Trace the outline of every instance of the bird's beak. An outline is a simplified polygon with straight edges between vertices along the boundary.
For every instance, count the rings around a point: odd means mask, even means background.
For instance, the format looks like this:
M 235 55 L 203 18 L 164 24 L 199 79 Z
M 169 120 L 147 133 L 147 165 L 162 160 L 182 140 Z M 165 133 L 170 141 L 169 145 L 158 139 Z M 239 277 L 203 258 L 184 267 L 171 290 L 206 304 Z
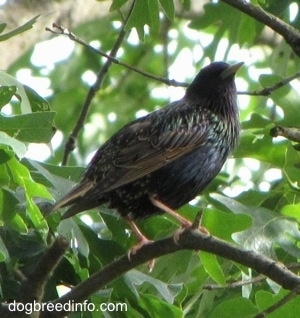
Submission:
M 239 63 L 232 65 L 231 65 L 221 73 L 221 79 L 224 79 L 231 75 L 236 73 L 240 67 L 245 63 L 243 62 L 239 62 Z

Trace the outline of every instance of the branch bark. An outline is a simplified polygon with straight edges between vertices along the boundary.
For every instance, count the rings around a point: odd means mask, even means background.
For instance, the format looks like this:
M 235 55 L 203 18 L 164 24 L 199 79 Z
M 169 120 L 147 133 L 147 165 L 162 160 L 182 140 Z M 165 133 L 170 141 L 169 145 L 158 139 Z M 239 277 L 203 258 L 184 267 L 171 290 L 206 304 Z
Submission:
M 258 21 L 269 27 L 277 33 L 280 34 L 291 47 L 296 55 L 300 57 L 300 32 L 292 26 L 275 16 L 263 10 L 260 6 L 256 6 L 249 2 L 245 0 L 220 0 L 223 2 L 231 6 L 248 15 Z
M 21 302 L 25 303 L 27 302 L 31 302 L 35 300 L 39 302 L 42 301 L 44 293 L 45 286 L 47 282 L 52 275 L 53 272 L 61 260 L 67 250 L 69 246 L 68 240 L 63 237 L 58 237 L 54 242 L 45 255 L 41 259 L 37 265 L 34 271 L 24 279 L 21 285 Z
M 37 313 L 34 317 L 46 318 L 53 317 L 57 318 L 65 316 L 67 312 L 62 310 L 64 304 L 80 303 L 118 277 L 137 266 L 159 257 L 185 249 L 205 251 L 223 257 L 240 264 L 253 269 L 258 273 L 264 275 L 277 283 L 286 289 L 295 290 L 300 287 L 300 278 L 282 264 L 264 256 L 248 250 L 244 250 L 234 245 L 214 237 L 205 234 L 198 230 L 190 229 L 186 229 L 180 236 L 178 244 L 175 243 L 172 237 L 157 241 L 142 247 L 135 255 L 131 255 L 131 260 L 125 255 L 101 269 L 92 275 L 85 281 L 78 285 L 69 292 L 63 296 L 47 303 L 51 306 L 51 310 L 46 310 L 47 306 L 43 307 L 44 311 Z M 38 277 L 43 277 L 42 284 L 44 286 L 54 266 L 58 264 L 57 260 L 61 258 L 61 253 L 55 252 L 56 258 L 55 262 L 51 262 L 50 270 L 45 261 L 53 256 L 53 250 L 57 251 L 57 242 L 63 242 L 63 248 L 59 248 L 59 251 L 64 251 L 67 245 L 65 238 L 60 238 L 52 246 L 38 265 L 36 271 L 32 274 L 39 273 Z M 1 316 L 8 317 L 23 317 L 25 313 L 9 311 L 8 304 L 0 304 L 0 310 Z M 31 284 L 25 284 L 22 289 L 22 295 L 27 294 L 26 301 L 33 303 L 32 296 L 39 288 L 32 289 Z M 59 306 L 60 311 L 54 311 L 55 305 Z M 38 302 L 43 301 L 38 296 Z M 43 267 L 45 272 L 43 274 Z
M 264 256 L 251 251 L 245 250 L 214 237 L 205 234 L 197 230 L 187 229 L 180 236 L 177 246 L 172 237 L 157 241 L 153 243 L 143 246 L 136 254 L 131 256 L 131 260 L 125 255 L 105 267 L 92 275 L 88 279 L 77 286 L 68 293 L 52 302 L 54 304 L 65 304 L 71 301 L 75 303 L 81 302 L 100 289 L 115 279 L 131 269 L 152 259 L 178 251 L 183 249 L 200 250 L 212 253 L 251 268 L 257 272 L 268 277 L 286 289 L 293 290 L 300 285 L 300 277 L 289 270 L 282 264 Z M 43 312 L 40 317 L 62 317 L 64 313 L 47 312 Z

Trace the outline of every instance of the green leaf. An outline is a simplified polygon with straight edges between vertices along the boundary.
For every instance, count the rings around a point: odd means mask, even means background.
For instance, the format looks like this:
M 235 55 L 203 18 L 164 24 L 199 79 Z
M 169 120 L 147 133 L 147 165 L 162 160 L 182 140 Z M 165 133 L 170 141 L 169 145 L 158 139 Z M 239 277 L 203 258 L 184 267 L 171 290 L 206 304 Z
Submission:
M 294 89 L 292 85 L 286 85 L 279 89 L 274 91 L 268 98 L 272 99 L 273 104 L 277 106 L 281 108 L 284 114 L 284 119 L 277 118 L 281 120 L 280 125 L 287 126 L 293 126 L 297 127 L 299 124 L 298 118 L 300 117 L 300 109 L 298 105 L 300 97 L 300 94 L 298 90 Z M 270 76 L 271 84 L 276 83 L 276 80 L 281 80 L 282 77 L 275 76 Z M 272 78 L 276 78 L 273 81 Z M 283 62 L 280 66 L 282 67 Z M 276 110 L 277 107 L 273 109 Z
M 219 2 L 217 5 L 214 3 L 206 3 L 204 6 L 204 16 L 203 14 L 197 18 L 192 20 L 189 27 L 201 30 L 208 27 L 215 26 L 222 32 L 216 36 L 219 36 L 229 30 L 229 39 L 234 42 L 237 38 L 238 33 L 237 31 L 239 27 L 241 16 L 238 11 L 233 10 L 227 5 Z M 235 19 L 232 19 L 232 13 L 236 11 Z M 209 30 L 216 32 L 215 27 Z
M 1 145 L 1 142 L 0 145 L 0 165 L 2 165 L 12 158 L 15 155 L 13 151 L 7 146 Z
M 222 302 L 214 309 L 212 313 L 209 317 L 212 318 L 230 318 L 235 317 L 252 318 L 255 314 L 259 313 L 255 307 L 251 302 L 250 300 L 241 297 L 239 298 L 233 298 Z
M 159 27 L 159 11 L 158 0 L 136 0 L 133 10 L 126 24 L 125 29 L 128 30 L 132 28 L 136 28 L 139 35 L 140 40 L 143 41 L 144 39 L 144 26 L 147 25 L 155 31 L 157 31 Z
M 35 227 L 45 231 L 48 230 L 47 224 L 40 211 L 34 202 L 33 198 L 37 197 L 41 198 L 52 199 L 52 197 L 45 187 L 42 185 L 33 181 L 31 177 L 28 169 L 23 165 L 15 158 L 10 158 L 12 159 L 8 161 L 7 165 L 10 170 L 11 175 L 13 180 L 15 184 L 24 189 L 27 209 L 29 216 Z
M 4 242 L 3 241 L 1 237 L 0 238 L 0 262 L 3 262 L 9 258 L 9 253 Z
M 0 115 L 0 126 L 2 131 L 5 132 L 10 136 L 16 139 L 27 142 L 46 143 L 50 142 L 56 130 L 53 125 L 54 116 L 57 113 L 53 112 L 38 112 L 34 113 L 26 114 L 14 116 L 9 117 Z
M 98 263 L 102 266 L 108 264 L 112 262 L 119 256 L 123 255 L 126 251 L 114 240 L 110 240 L 108 231 L 99 213 L 95 211 L 91 211 L 86 213 L 90 218 L 92 223 L 91 227 L 87 226 L 82 220 L 80 216 L 72 219 L 76 222 L 78 227 L 77 231 L 80 231 L 81 233 L 78 241 L 73 229 L 73 223 L 69 221 L 67 229 L 67 225 L 65 221 L 60 223 L 59 230 L 61 230 L 63 225 L 66 230 L 73 234 L 67 237 L 71 237 L 74 235 L 78 244 L 78 249 L 82 255 L 89 258 L 94 260 L 95 270 L 98 270 L 99 266 Z M 117 221 L 115 219 L 115 223 L 122 223 Z M 61 224 L 65 222 L 65 225 Z
M 74 186 L 74 183 L 79 181 L 85 169 L 83 167 L 61 166 L 47 164 L 27 159 L 23 159 L 22 161 L 29 169 L 32 175 L 37 182 L 44 183 L 52 185 L 59 194 L 60 196 L 64 194 Z
M 183 312 L 176 306 L 166 302 L 165 301 L 154 296 L 145 294 L 144 293 L 140 295 L 140 299 L 138 301 L 139 305 L 152 317 L 163 317 L 182 318 L 183 316 Z
M 244 121 L 242 124 L 243 129 L 263 129 L 267 126 L 273 123 L 272 122 L 270 119 L 265 118 L 262 116 L 256 113 L 252 113 L 250 118 L 248 121 Z
M 17 211 L 16 207 L 18 203 L 18 201 L 12 193 L 6 190 L 2 189 L 2 192 L 0 189 L 0 212 L 1 220 L 4 224 L 9 226 L 13 229 L 19 233 L 23 234 L 27 234 L 28 232 L 27 226 L 22 218 L 18 213 L 17 215 Z
M 250 227 L 252 223 L 252 218 L 247 215 L 233 214 L 224 212 L 219 210 L 207 209 L 204 213 L 202 219 L 202 223 L 204 227 L 208 229 L 211 234 L 216 236 L 227 241 L 232 241 L 232 234 L 238 232 L 242 231 Z
M 7 186 L 7 183 L 8 185 L 10 181 L 10 177 L 8 172 L 7 169 L 6 165 L 4 163 L 8 161 L 11 158 L 4 149 L 0 149 L 0 186 Z M 4 162 L 1 162 L 2 161 Z
M 8 25 L 5 23 L 0 23 L 0 33 L 2 33 L 6 27 Z
M 191 0 L 181 0 L 182 4 L 184 10 L 189 11 L 191 10 Z
M 5 86 L 13 86 L 17 87 L 16 95 L 18 95 L 20 97 L 21 101 L 21 107 L 22 113 L 29 113 L 32 111 L 31 108 L 30 102 L 23 85 L 12 76 L 0 70 L 0 85 Z
M 174 301 L 175 296 L 179 293 L 182 288 L 182 284 L 168 284 L 161 281 L 134 269 L 127 272 L 124 276 L 124 278 L 128 285 L 131 286 L 132 290 L 138 295 L 138 293 L 135 286 L 137 286 L 141 285 L 146 282 L 150 283 L 168 303 L 173 303 Z
M 11 99 L 16 92 L 16 86 L 1 86 L 0 89 L 0 111 L 2 107 L 9 103 Z
M 78 222 L 75 222 L 74 218 L 68 218 L 70 219 L 63 220 L 59 225 L 57 229 L 57 232 L 61 235 L 68 238 L 69 239 L 74 241 L 72 242 L 76 242 L 76 247 L 81 254 L 86 258 L 88 258 L 90 250 L 89 245 L 85 237 L 77 223 Z
M 299 223 L 300 217 L 300 203 L 296 203 L 298 204 L 290 204 L 286 205 L 282 208 L 281 213 L 282 214 L 286 216 L 294 218 L 298 220 Z
M 13 229 L 19 233 L 24 235 L 28 234 L 28 229 L 26 224 L 23 219 L 19 214 L 15 214 L 9 221 L 9 223 L 12 229 Z
M 281 301 L 283 301 L 282 306 L 277 306 L 276 310 L 269 317 L 276 318 L 293 318 L 297 317 L 300 310 L 300 304 L 298 296 L 288 300 L 288 301 L 284 300 L 284 297 L 288 297 L 289 291 L 281 289 L 278 294 L 274 294 L 268 291 L 260 290 L 256 292 L 255 297 L 256 304 L 260 311 L 263 311 L 272 306 L 277 304 Z
M 253 40 L 257 33 L 256 34 L 255 23 L 257 23 L 253 19 L 246 15 L 242 15 L 240 23 L 238 29 L 238 42 L 241 44 L 249 43 L 250 45 L 253 41 Z
M 129 0 L 114 0 L 111 5 L 110 10 L 110 11 L 114 11 L 119 9 Z
M 175 12 L 174 4 L 173 0 L 172 1 L 168 0 L 159 0 L 159 2 L 166 15 L 170 21 L 173 21 Z
M 48 102 L 43 98 L 36 93 L 33 89 L 26 85 L 24 85 L 25 93 L 26 93 L 31 105 L 31 108 L 32 112 L 41 112 L 50 111 L 50 106 Z
M 274 248 L 276 244 L 285 250 L 286 252 L 295 257 L 300 257 L 300 249 L 297 242 L 300 240 L 300 234 L 297 222 L 284 217 L 281 215 L 265 208 L 259 207 L 249 207 L 242 204 L 231 198 L 214 193 L 209 196 L 233 212 L 239 214 L 247 214 L 251 216 L 253 220 L 252 226 L 244 231 L 238 233 L 234 233 L 232 236 L 235 241 L 247 249 L 253 250 L 272 258 L 276 259 Z
M 217 283 L 222 286 L 225 286 L 226 282 L 226 279 L 223 271 L 219 263 L 218 262 L 216 255 L 209 253 L 201 251 L 200 256 L 201 261 L 205 269 L 205 270 L 213 280 Z
M 160 22 L 159 15 L 159 10 L 158 1 L 156 0 L 146 0 L 148 1 L 148 5 L 150 17 L 150 22 L 149 27 L 153 29 L 154 31 L 158 31 Z M 140 0 L 139 0 L 137 1 L 142 1 Z
M 289 183 L 291 183 L 292 187 L 298 188 L 299 190 L 300 171 L 299 167 L 300 157 L 300 152 L 295 150 L 291 143 L 292 142 L 288 142 L 286 149 L 285 156 L 285 164 L 282 168 L 284 173 L 287 178 Z
M 17 79 L 10 75 L 0 70 L 0 85 L 10 87 L 16 87 L 16 89 L 13 93 L 21 102 L 21 109 L 23 114 L 34 112 L 41 112 L 50 111 L 49 103 L 45 99 L 40 96 L 31 88 L 26 85 L 24 85 L 17 80 Z M 5 100 L 9 99 L 7 96 Z M 0 102 L 1 100 L 1 94 L 0 96 Z
M 241 136 L 241 144 L 235 152 L 235 158 L 254 158 L 272 164 L 274 167 L 283 168 L 285 164 L 285 156 L 287 141 L 284 141 L 273 143 L 272 136 L 266 135 L 262 138 L 258 138 L 255 134 L 246 133 Z
M 32 28 L 33 24 L 37 21 L 40 15 L 37 15 L 31 19 L 24 24 L 19 27 L 16 28 L 11 31 L 6 33 L 2 35 L 0 35 L 0 41 L 4 41 L 10 38 L 26 31 Z
M 26 151 L 26 146 L 21 142 L 11 137 L 5 133 L 1 131 L 0 132 L 0 145 L 6 145 L 10 147 L 11 147 L 18 157 L 21 158 L 25 155 Z M 4 158 L 4 154 L 1 150 L 0 157 L 0 164 L 4 159 L 6 162 L 7 157 L 5 156 Z M 0 114 L 0 126 L 1 124 L 1 118 L 2 116 Z M 2 158 L 1 154 L 2 152 L 3 156 Z M 3 127 L 2 130 L 4 130 Z

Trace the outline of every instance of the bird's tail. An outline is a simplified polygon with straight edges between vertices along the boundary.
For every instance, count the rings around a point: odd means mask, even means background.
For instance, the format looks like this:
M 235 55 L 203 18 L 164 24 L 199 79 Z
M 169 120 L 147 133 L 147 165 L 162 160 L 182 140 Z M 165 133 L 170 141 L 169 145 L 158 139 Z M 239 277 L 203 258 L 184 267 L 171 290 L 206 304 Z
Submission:
M 48 212 L 46 213 L 47 215 L 63 207 L 65 207 L 73 204 L 82 199 L 84 195 L 94 187 L 94 182 L 90 180 L 85 180 L 78 185 L 76 186 L 69 192 L 54 204 Z M 78 209 L 78 211 L 71 214 L 67 216 L 63 215 L 63 218 L 69 217 L 73 215 L 82 211 L 84 210 L 79 211 Z M 69 211 L 68 209 L 67 214 Z

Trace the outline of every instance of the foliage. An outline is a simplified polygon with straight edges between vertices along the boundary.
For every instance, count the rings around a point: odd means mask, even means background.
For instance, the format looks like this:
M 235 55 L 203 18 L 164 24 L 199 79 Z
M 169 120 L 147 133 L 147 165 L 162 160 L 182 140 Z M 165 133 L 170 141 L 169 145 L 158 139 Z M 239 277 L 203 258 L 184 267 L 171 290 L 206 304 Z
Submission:
M 244 60 L 246 66 L 238 72 L 237 86 L 240 92 L 256 92 L 273 85 L 294 74 L 300 67 L 300 61 L 290 46 L 254 18 L 222 2 L 206 2 L 199 12 L 192 7 L 198 1 L 136 0 L 124 27 L 127 33 L 117 56 L 119 60 L 157 77 L 156 81 L 117 64 L 112 64 L 101 86 L 92 100 L 84 127 L 76 141 L 76 149 L 70 155 L 68 166 L 60 166 L 68 136 L 74 127 L 91 84 L 89 75 L 95 78 L 107 60 L 77 43 L 70 56 L 47 71 L 47 65 L 38 66 L 30 62 L 35 48 L 23 54 L 0 75 L 0 273 L 1 284 L 0 297 L 3 302 L 15 299 L 20 290 L 20 284 L 14 272 L 20 271 L 26 276 L 31 272 L 57 234 L 67 237 L 73 243 L 54 272 L 45 290 L 44 300 L 57 298 L 57 285 L 76 286 L 93 273 L 123 254 L 134 244 L 135 240 L 126 229 L 126 225 L 116 214 L 105 207 L 99 207 L 100 214 L 93 210 L 60 223 L 60 212 L 44 218 L 41 211 L 44 204 L 62 196 L 79 180 L 90 154 L 124 124 L 142 114 L 163 106 L 183 92 L 182 88 L 168 87 L 158 79 L 167 77 L 182 82 L 190 82 L 197 70 L 214 60 L 224 60 L 232 63 Z M 272 258 L 287 265 L 297 262 L 300 257 L 299 207 L 300 153 L 294 147 L 295 142 L 282 138 L 273 138 L 269 130 L 276 125 L 298 127 L 300 118 L 299 97 L 299 81 L 295 80 L 273 91 L 268 96 L 245 94 L 239 94 L 240 116 L 243 128 L 239 146 L 222 171 L 201 196 L 180 210 L 181 214 L 192 221 L 200 208 L 204 209 L 202 223 L 211 234 L 244 248 Z M 89 299 L 95 304 L 125 302 L 129 306 L 123 317 L 160 317 L 165 314 L 174 317 L 251 317 L 276 303 L 288 292 L 268 279 L 256 285 L 255 281 L 236 288 L 230 288 L 226 285 L 236 281 L 244 282 L 258 275 L 255 271 L 206 252 L 179 251 L 159 258 L 152 273 L 148 273 L 146 266 L 141 266 L 119 277 Z M 120 23 L 128 13 L 131 1 L 113 0 L 107 16 L 76 25 L 71 31 L 88 43 L 96 43 L 103 52 L 109 52 L 120 34 Z M 300 7 L 295 1 L 250 1 L 293 26 L 300 26 Z M 162 215 L 139 222 L 140 229 L 150 238 L 156 240 L 172 235 L 179 225 Z M 33 77 L 50 80 L 51 95 L 43 96 L 17 79 L 17 71 L 29 67 Z M 27 151 L 31 143 L 46 143 L 52 154 L 41 162 L 31 159 Z M 297 317 L 299 300 L 293 299 L 272 313 L 269 317 Z M 37 16 L 9 35 L 16 36 L 30 28 Z M 85 312 L 82 317 L 99 317 L 99 312 Z M 112 312 L 102 315 L 106 317 L 120 317 L 120 313 Z M 51 144 L 54 136 L 63 136 L 62 141 Z M 298 12 L 292 20 L 292 10 L 296 5 Z M 9 37 L 0 36 L 2 42 Z

